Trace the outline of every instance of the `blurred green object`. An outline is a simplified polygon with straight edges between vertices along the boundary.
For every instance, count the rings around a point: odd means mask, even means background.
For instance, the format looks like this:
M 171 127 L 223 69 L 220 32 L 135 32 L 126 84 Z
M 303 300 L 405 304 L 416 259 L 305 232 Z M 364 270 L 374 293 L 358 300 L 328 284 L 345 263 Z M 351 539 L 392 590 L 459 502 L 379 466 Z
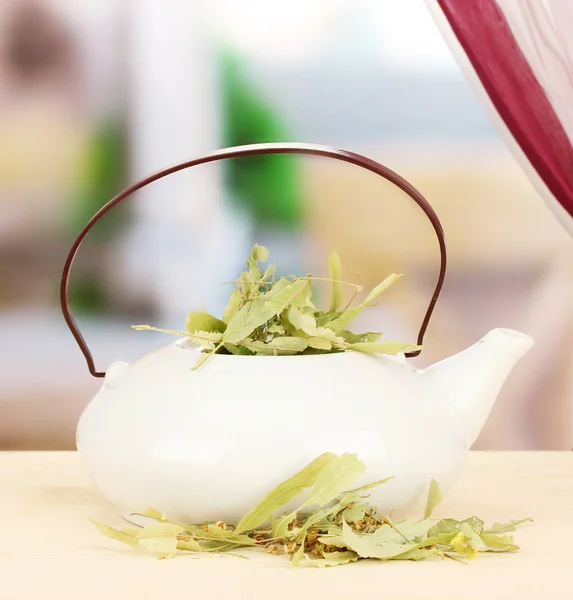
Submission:
M 224 162 L 226 182 L 231 192 L 233 200 L 249 212 L 256 226 L 270 225 L 291 229 L 299 228 L 303 219 L 303 207 L 300 188 L 297 157 L 285 155 L 264 155 L 252 157 L 242 157 Z M 224 50 L 220 53 L 224 146 L 234 146 L 254 143 L 291 141 L 278 112 L 248 77 L 244 63 L 239 56 L 228 50 Z
M 101 123 L 87 143 L 86 154 L 82 165 L 77 192 L 66 213 L 66 230 L 71 237 L 75 237 L 97 211 L 124 187 L 127 179 L 127 143 L 122 119 L 111 119 Z M 93 269 L 78 266 L 69 289 L 69 300 L 75 312 L 89 314 L 100 314 L 108 309 L 109 304 L 106 291 L 102 283 L 95 283 Z M 128 215 L 128 205 L 119 205 L 110 215 L 105 217 L 90 233 L 83 245 L 82 252 L 91 257 L 104 255 L 103 246 L 114 238 L 126 223 Z
M 94 133 L 92 139 L 88 140 L 86 153 L 79 179 L 79 188 L 68 212 L 68 226 L 73 235 L 82 229 L 93 215 L 109 200 L 122 190 L 125 185 L 127 176 L 127 142 L 122 121 L 118 119 L 112 119 L 101 123 Z M 122 204 L 116 208 L 109 219 L 105 218 L 90 233 L 89 240 L 108 239 L 111 234 L 117 232 L 126 222 L 126 205 Z

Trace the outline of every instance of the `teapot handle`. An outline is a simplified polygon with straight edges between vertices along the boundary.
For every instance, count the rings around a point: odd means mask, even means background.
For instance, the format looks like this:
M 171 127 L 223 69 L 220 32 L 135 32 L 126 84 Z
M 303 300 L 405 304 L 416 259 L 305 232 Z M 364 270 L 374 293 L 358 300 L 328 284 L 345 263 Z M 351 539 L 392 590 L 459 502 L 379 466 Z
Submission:
M 76 254 L 82 242 L 88 233 L 99 220 L 116 205 L 140 189 L 166 176 L 191 167 L 228 158 L 268 154 L 296 154 L 321 156 L 353 164 L 377 174 L 397 186 L 418 204 L 430 221 L 438 239 L 441 259 L 438 280 L 420 329 L 416 344 L 421 345 L 444 281 L 447 263 L 445 238 L 442 226 L 434 210 L 422 195 L 408 182 L 390 169 L 375 161 L 355 153 L 340 149 L 319 145 L 292 143 L 262 143 L 233 147 L 213 152 L 203 157 L 185 161 L 159 171 L 131 185 L 105 204 L 90 220 L 77 237 L 66 259 L 62 274 L 60 290 L 60 302 L 64 318 L 87 362 L 90 374 L 95 377 L 105 377 L 105 372 L 97 371 L 93 357 L 70 311 L 68 295 L 68 286 L 70 271 Z M 421 349 L 407 353 L 407 357 L 419 356 Z

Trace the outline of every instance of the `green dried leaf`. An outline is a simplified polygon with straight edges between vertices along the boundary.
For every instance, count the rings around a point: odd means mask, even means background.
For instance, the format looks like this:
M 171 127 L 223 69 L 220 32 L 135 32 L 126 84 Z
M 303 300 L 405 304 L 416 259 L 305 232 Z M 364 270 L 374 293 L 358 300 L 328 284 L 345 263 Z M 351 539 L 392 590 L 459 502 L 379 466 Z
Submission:
M 293 556 L 293 560 L 292 560 L 294 567 L 298 567 L 301 561 L 305 556 L 305 546 L 304 546 L 306 538 L 306 533 L 304 533 L 300 542 L 300 546 L 299 547 Z
M 238 345 L 227 343 L 223 343 L 224 347 L 233 355 L 245 355 L 245 356 L 254 354 L 254 352 L 243 345 L 238 346 Z
M 258 268 L 257 262 L 266 262 L 269 256 L 269 252 L 266 247 L 255 244 L 249 256 L 247 261 L 247 265 L 249 269 L 254 269 Z
M 95 524 L 97 528 L 100 533 L 107 537 L 127 544 L 135 548 L 137 547 L 138 542 L 134 535 L 132 530 L 128 531 L 122 530 L 118 530 L 104 524 L 92 520 L 91 522 Z
M 411 560 L 415 561 L 420 560 L 425 560 L 425 559 L 437 556 L 443 556 L 444 553 L 440 550 L 436 548 L 416 548 L 418 549 L 413 549 L 406 552 L 397 556 L 393 557 L 394 560 Z
M 238 533 L 257 528 L 264 522 L 270 519 L 279 509 L 299 495 L 303 489 L 315 485 L 318 475 L 332 462 L 339 458 L 331 453 L 324 453 L 299 472 L 283 482 L 270 492 L 254 507 L 252 511 L 243 517 L 237 526 L 236 531 Z
M 308 567 L 321 568 L 338 566 L 350 563 L 351 562 L 356 562 L 360 557 L 354 552 L 324 552 L 324 558 L 316 559 L 312 559 L 308 558 L 297 565 L 300 567 Z
M 513 536 L 509 535 L 499 535 L 487 533 L 482 533 L 480 537 L 482 541 L 486 546 L 487 551 L 498 552 L 504 552 L 515 551 L 520 548 L 514 543 Z
M 461 527 L 464 523 L 469 525 L 471 529 L 479 535 L 483 530 L 484 522 L 476 517 L 471 517 L 465 520 L 445 519 L 441 520 L 428 531 L 428 536 L 433 537 L 442 534 L 456 533 L 460 531 Z
M 379 541 L 379 544 L 372 536 L 360 535 L 356 534 L 346 522 L 343 522 L 341 540 L 346 547 L 354 551 L 363 558 L 391 559 L 415 548 L 416 544 L 406 543 L 402 539 L 401 543 Z
M 285 513 L 272 523 L 272 531 L 273 537 L 283 537 L 287 535 L 288 526 L 302 509 L 309 506 L 326 504 L 335 498 L 340 488 L 350 482 L 355 480 L 365 469 L 364 464 L 357 460 L 356 455 L 344 454 L 340 456 L 336 456 L 318 475 L 314 488 L 310 492 L 304 504 L 297 510 L 290 513 Z M 340 500 L 330 508 L 320 508 L 309 514 L 299 528 L 299 532 L 303 533 L 321 521 L 335 515 L 345 508 L 356 499 L 357 495 L 352 492 L 345 492 Z M 381 482 L 375 482 L 358 490 L 376 485 Z M 324 498 L 331 498 L 325 501 Z
M 453 549 L 461 556 L 468 558 L 474 558 L 480 551 L 484 551 L 488 548 L 481 539 L 479 535 L 473 530 L 467 522 L 465 522 L 460 525 L 458 534 L 452 539 L 450 543 Z
M 341 286 L 342 272 L 342 266 L 340 258 L 337 252 L 333 251 L 329 256 L 328 260 L 329 276 L 331 280 L 331 297 L 329 309 L 329 312 L 333 312 L 337 311 L 343 300 L 342 285 Z
M 432 514 L 437 505 L 442 501 L 443 496 L 440 490 L 438 482 L 436 480 L 432 479 L 430 484 L 426 506 L 424 516 L 425 519 L 428 519 Z
M 364 518 L 364 516 L 369 508 L 367 503 L 356 503 L 351 505 L 347 508 L 343 510 L 342 514 L 342 518 L 347 522 L 352 524 L 354 522 Z
M 512 520 L 508 523 L 504 523 L 506 524 L 495 522 L 494 525 L 489 529 L 483 532 L 489 534 L 492 533 L 501 533 L 512 532 L 516 531 L 516 527 L 521 524 L 528 522 L 533 522 L 533 518 L 525 518 L 520 520 Z
M 216 353 L 217 349 L 222 345 L 220 343 L 215 349 L 204 351 L 200 356 L 193 367 L 190 369 L 193 371 L 198 369 L 199 368 Z
M 315 349 L 328 351 L 332 349 L 332 342 L 324 337 L 318 337 L 314 336 L 309 338 L 308 339 L 308 346 Z
M 294 327 L 310 336 L 319 336 L 315 319 L 309 314 L 303 313 L 298 307 L 291 305 L 287 312 L 287 319 Z
M 232 317 L 237 313 L 240 308 L 242 299 L 242 294 L 238 288 L 234 288 L 232 292 L 227 305 L 224 310 L 223 317 L 222 321 L 227 324 Z
M 378 341 L 383 334 L 379 332 L 368 332 L 357 334 L 351 332 L 347 330 L 338 331 L 338 335 L 343 338 L 346 343 L 351 344 L 361 343 L 368 342 L 372 343 Z
M 223 335 L 224 342 L 237 344 L 249 337 L 256 328 L 264 324 L 287 308 L 304 289 L 308 287 L 308 281 L 298 280 L 292 283 L 285 279 L 281 279 L 270 291 L 247 303 L 231 318 Z
M 266 282 L 270 279 L 275 275 L 275 266 L 273 265 L 268 265 L 265 271 L 262 276 L 261 281 Z M 268 254 L 267 257 L 268 259 Z
M 206 349 L 213 350 L 216 346 L 216 344 L 221 342 L 223 338 L 223 334 L 219 332 L 198 331 L 193 334 L 174 330 L 157 328 L 146 325 L 134 325 L 131 329 L 140 330 L 144 330 L 161 332 L 185 337 Z
M 419 346 L 391 341 L 385 341 L 381 342 L 365 342 L 352 344 L 347 346 L 346 349 L 365 353 L 387 354 L 394 355 L 400 353 L 412 351 L 421 349 L 421 347 Z
M 244 546 L 249 546 L 256 545 L 256 541 L 246 535 L 242 535 L 237 529 L 233 530 L 229 530 L 223 529 L 215 524 L 207 525 L 207 535 L 212 539 L 220 539 L 232 544 Z
M 147 508 L 144 512 L 140 513 L 134 513 L 132 514 L 150 518 L 154 519 L 160 522 L 167 522 L 168 520 L 165 514 L 161 513 L 161 512 L 151 508 Z
M 414 519 L 405 519 L 396 523 L 385 525 L 371 534 L 372 539 L 377 543 L 402 543 L 406 542 L 417 543 L 421 542 L 423 537 L 427 534 L 431 526 L 431 520 L 427 519 L 423 521 L 418 521 Z M 391 523 L 389 518 L 387 522 Z
M 365 464 L 358 460 L 355 454 L 345 453 L 330 461 L 319 473 L 313 488 L 309 493 L 304 506 L 324 505 L 335 499 L 340 490 L 356 480 L 365 470 Z
M 290 355 L 299 353 L 306 349 L 309 344 L 307 338 L 289 337 L 275 337 L 270 342 L 250 341 L 245 340 L 242 342 L 242 346 L 258 354 L 269 355 Z
M 348 491 L 344 494 L 358 494 L 383 484 L 395 478 L 394 476 L 390 476 L 370 483 Z
M 334 331 L 338 331 L 346 329 L 350 322 L 356 318 L 365 308 L 371 305 L 373 301 L 401 277 L 403 275 L 392 274 L 374 288 L 368 295 L 364 302 L 352 308 L 349 308 L 344 311 L 336 318 L 326 324 L 326 326 Z
M 137 549 L 156 553 L 161 556 L 169 556 L 173 555 L 177 547 L 178 541 L 177 536 L 184 531 L 183 527 L 172 523 L 158 523 L 143 528 L 137 535 Z
M 322 311 L 316 311 L 315 316 L 316 322 L 318 327 L 324 327 L 338 317 L 340 313 L 336 312 L 323 313 Z
M 247 270 L 241 274 L 238 280 L 238 286 L 245 300 L 251 299 L 256 297 L 260 294 L 260 290 L 263 274 L 257 262 L 265 262 L 268 258 L 268 250 L 261 246 L 255 244 L 247 260 Z
M 224 542 L 221 544 L 214 544 L 203 546 L 212 550 L 221 546 L 237 547 L 238 546 L 256 546 L 256 541 L 247 535 L 242 534 L 236 530 L 224 529 L 216 524 L 209 524 L 203 527 L 192 525 L 185 525 L 185 531 L 194 537 L 203 540 L 219 542 Z
M 285 330 L 283 326 L 275 321 L 272 321 L 269 326 L 267 331 L 271 334 L 275 334 L 281 336 L 285 334 Z
M 187 540 L 178 540 L 176 548 L 179 550 L 182 550 L 194 552 L 202 552 L 203 550 L 201 546 L 197 541 L 193 539 Z
M 214 332 L 223 333 L 227 327 L 226 323 L 205 312 L 190 312 L 187 317 L 186 326 L 186 330 L 191 334 L 199 334 L 199 332 Z

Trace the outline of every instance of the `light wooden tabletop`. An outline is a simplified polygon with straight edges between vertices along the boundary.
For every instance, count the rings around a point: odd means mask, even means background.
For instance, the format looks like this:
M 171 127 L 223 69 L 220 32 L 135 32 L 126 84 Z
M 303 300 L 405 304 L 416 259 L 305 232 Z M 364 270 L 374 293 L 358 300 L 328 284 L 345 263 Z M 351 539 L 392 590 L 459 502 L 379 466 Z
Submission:
M 471 453 L 462 476 L 434 515 L 464 518 L 475 514 L 487 522 L 533 517 L 536 523 L 523 526 L 514 536 L 522 550 L 514 554 L 482 555 L 465 565 L 449 560 L 386 563 L 370 561 L 328 569 L 294 569 L 284 557 L 256 553 L 248 560 L 225 556 L 194 558 L 190 555 L 160 561 L 101 536 L 87 519 L 94 518 L 112 524 L 122 524 L 115 511 L 101 497 L 84 472 L 76 453 L 4 453 L 0 453 L 0 599 L 113 600 L 183 598 L 254 600 L 261 598 L 312 600 L 403 598 L 407 599 L 570 600 L 573 596 L 573 452 Z

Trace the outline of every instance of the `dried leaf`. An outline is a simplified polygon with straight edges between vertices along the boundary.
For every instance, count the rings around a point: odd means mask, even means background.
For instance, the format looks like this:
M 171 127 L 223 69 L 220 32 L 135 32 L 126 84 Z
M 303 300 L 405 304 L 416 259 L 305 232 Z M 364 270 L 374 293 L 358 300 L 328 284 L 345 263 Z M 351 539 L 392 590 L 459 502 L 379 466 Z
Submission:
M 441 520 L 428 531 L 428 536 L 433 537 L 442 534 L 456 533 L 460 531 L 463 524 L 468 524 L 473 531 L 479 534 L 483 531 L 484 522 L 476 517 L 471 517 L 465 520 L 445 519 Z
M 479 535 L 473 530 L 466 521 L 459 526 L 460 531 L 451 541 L 450 543 L 453 549 L 460 555 L 466 558 L 474 558 L 480 551 L 484 551 L 488 548 L 481 539 Z
M 253 355 L 254 352 L 243 345 L 238 345 L 227 343 L 223 343 L 224 347 L 233 355 Z
M 308 346 L 315 349 L 328 351 L 332 349 L 332 342 L 324 337 L 318 337 L 314 336 L 309 338 L 308 339 Z
M 400 353 L 422 349 L 420 346 L 391 341 L 384 341 L 382 342 L 366 342 L 351 344 L 346 347 L 346 349 L 365 353 L 373 353 L 394 355 Z
M 443 496 L 440 490 L 438 482 L 436 480 L 432 479 L 430 484 L 426 506 L 424 516 L 425 519 L 428 519 L 432 514 L 437 505 L 441 502 Z
M 179 550 L 182 550 L 194 552 L 202 552 L 203 550 L 200 544 L 196 540 L 192 539 L 186 540 L 178 540 L 176 548 Z
M 214 544 L 205 544 L 205 548 L 212 550 L 225 546 L 231 547 L 246 546 L 254 546 L 258 543 L 254 539 L 235 530 L 229 529 L 224 529 L 215 524 L 210 524 L 204 527 L 192 525 L 185 525 L 185 531 L 194 537 L 201 540 L 205 540 L 218 543 Z
M 234 288 L 232 292 L 226 307 L 225 307 L 222 320 L 224 323 L 228 324 L 229 320 L 237 313 L 240 308 L 242 299 L 242 294 L 238 288 Z
M 367 342 L 377 342 L 383 334 L 379 332 L 368 332 L 357 334 L 347 330 L 338 331 L 338 335 L 343 338 L 345 342 L 349 344 L 353 344 Z
M 262 276 L 261 281 L 266 282 L 274 276 L 275 272 L 275 266 L 273 265 L 268 265 L 265 271 Z M 267 253 L 267 257 L 268 259 L 268 255 Z
M 308 314 L 304 314 L 298 307 L 291 305 L 287 312 L 288 321 L 297 329 L 305 333 L 310 336 L 319 336 L 316 323 L 314 317 Z
M 304 506 L 324 505 L 335 499 L 340 490 L 356 480 L 365 470 L 365 464 L 358 460 L 355 454 L 345 453 L 330 461 L 318 474 L 315 485 L 309 493 Z
M 185 337 L 194 343 L 200 345 L 206 349 L 214 349 L 216 344 L 221 342 L 223 338 L 223 334 L 219 332 L 198 331 L 193 334 L 168 329 L 164 329 L 148 326 L 150 325 L 134 325 L 131 329 L 140 330 L 144 330 L 161 332 Z
M 295 337 L 275 337 L 270 342 L 252 341 L 243 340 L 242 344 L 244 347 L 258 354 L 269 355 L 290 355 L 299 353 L 306 349 L 309 344 L 307 339 Z
M 299 548 L 297 550 L 293 556 L 292 562 L 295 567 L 299 566 L 299 565 L 301 561 L 305 556 L 305 548 L 306 532 L 302 537 Z
M 312 559 L 308 558 L 297 565 L 300 567 L 310 567 L 321 568 L 338 566 L 350 563 L 351 562 L 356 562 L 360 557 L 354 552 L 332 552 L 324 553 L 323 558 L 317 559 Z
M 303 489 L 314 485 L 319 474 L 332 462 L 339 458 L 331 453 L 324 453 L 299 472 L 281 483 L 256 505 L 251 512 L 244 516 L 238 524 L 235 531 L 239 533 L 259 527 L 264 522 L 271 518 L 279 509 L 299 495 Z
M 238 286 L 241 292 L 245 296 L 245 300 L 252 299 L 260 294 L 260 288 L 263 274 L 257 262 L 265 262 L 268 258 L 268 250 L 261 246 L 255 244 L 247 260 L 247 270 L 241 274 L 238 280 Z
M 322 327 L 326 326 L 327 324 L 331 322 L 338 317 L 340 313 L 336 312 L 323 313 L 322 311 L 316 311 L 315 315 L 316 323 L 317 321 L 317 326 Z
M 533 522 L 533 518 L 525 518 L 520 520 L 512 520 L 508 523 L 504 523 L 506 524 L 495 522 L 494 525 L 489 529 L 483 532 L 489 534 L 494 533 L 501 533 L 512 532 L 516 531 L 516 526 L 528 522 Z
M 269 252 L 266 247 L 255 244 L 248 258 L 247 262 L 247 266 L 251 269 L 257 268 L 257 262 L 266 262 L 269 256 Z
M 272 321 L 269 326 L 267 331 L 271 334 L 275 334 L 281 336 L 285 334 L 285 330 L 283 326 L 280 324 L 274 321 Z
M 231 318 L 223 335 L 223 342 L 238 343 L 249 337 L 253 331 L 287 308 L 294 300 L 308 285 L 307 281 L 298 280 L 292 283 L 285 279 L 281 279 L 275 285 L 272 290 L 247 303 Z
M 191 334 L 199 334 L 199 332 L 214 332 L 223 333 L 227 327 L 226 323 L 205 312 L 190 312 L 187 317 L 186 326 L 186 330 Z
M 127 532 L 122 530 L 118 530 L 104 524 L 92 520 L 91 522 L 95 524 L 99 532 L 105 536 L 109 538 L 117 540 L 136 548 L 138 541 L 134 536 L 132 531 Z
M 143 528 L 137 535 L 137 549 L 156 553 L 161 556 L 169 556 L 173 555 L 177 547 L 178 540 L 177 536 L 185 530 L 181 526 L 171 523 L 160 523 L 148 526 Z
M 418 521 L 414 519 L 408 519 L 402 520 L 394 524 L 388 519 L 389 524 L 377 529 L 370 537 L 378 543 L 384 543 L 388 542 L 397 543 L 401 543 L 408 542 L 417 543 L 421 542 L 423 537 L 427 534 L 432 522 L 428 519 L 423 521 Z
M 342 285 L 341 286 L 342 272 L 342 266 L 340 258 L 337 252 L 333 251 L 329 256 L 328 260 L 329 276 L 331 280 L 331 297 L 329 309 L 329 312 L 333 312 L 337 311 L 343 300 Z
M 368 503 L 356 503 L 351 505 L 347 508 L 342 511 L 342 517 L 345 521 L 349 523 L 353 523 L 358 520 L 363 519 L 368 509 Z
M 487 551 L 498 552 L 516 551 L 520 548 L 514 543 L 513 536 L 509 535 L 499 535 L 488 533 L 482 533 L 480 537 L 482 541 L 486 546 Z
M 353 481 L 362 474 L 365 468 L 363 463 L 357 460 L 355 454 L 345 454 L 336 457 L 320 471 L 313 488 L 309 493 L 304 503 L 298 510 L 281 515 L 272 525 L 273 537 L 283 537 L 287 534 L 288 526 L 300 511 L 305 507 L 317 504 L 322 505 L 327 504 L 336 497 L 340 488 Z M 338 513 L 356 499 L 356 494 L 352 492 L 345 492 L 341 499 L 330 508 L 319 508 L 307 516 L 299 529 L 300 534 L 306 532 L 310 527 L 314 527 L 320 521 Z M 368 485 L 372 487 L 379 482 Z
M 424 560 L 436 556 L 443 556 L 444 553 L 440 550 L 436 548 L 418 548 L 407 551 L 404 553 L 393 557 L 394 560 Z
M 165 514 L 161 512 L 151 508 L 147 508 L 146 510 L 141 513 L 132 513 L 132 514 L 146 517 L 154 519 L 160 522 L 167 522 L 168 520 Z
M 334 331 L 338 331 L 346 329 L 350 322 L 356 318 L 364 309 L 372 304 L 372 302 L 403 275 L 392 274 L 374 288 L 368 295 L 364 302 L 354 307 L 347 309 L 336 318 L 325 325 Z
M 343 522 L 341 540 L 346 547 L 356 552 L 360 557 L 365 558 L 390 559 L 411 550 L 415 548 L 416 544 L 405 543 L 404 540 L 400 543 L 380 541 L 380 544 L 371 536 L 357 535 L 346 522 Z
M 390 476 L 370 483 L 351 490 L 346 491 L 345 494 L 358 494 L 383 484 L 395 478 L 394 476 Z

